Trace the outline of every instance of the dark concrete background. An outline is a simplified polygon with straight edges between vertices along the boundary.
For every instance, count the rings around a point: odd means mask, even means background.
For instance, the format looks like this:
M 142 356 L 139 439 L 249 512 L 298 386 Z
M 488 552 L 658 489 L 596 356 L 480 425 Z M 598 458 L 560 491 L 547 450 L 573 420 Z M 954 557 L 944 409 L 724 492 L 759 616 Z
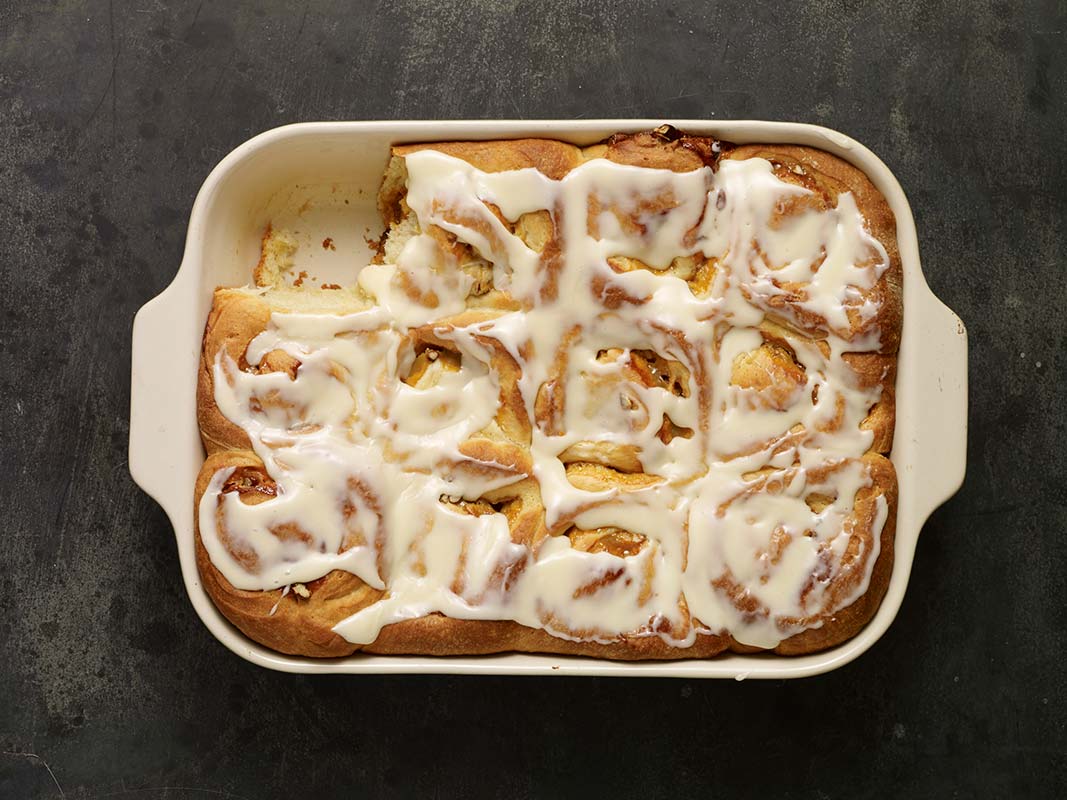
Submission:
M 1053 796 L 1067 783 L 1067 597 L 1067 492 L 1064 487 L 1067 197 L 1067 6 L 1062 2 L 814 2 L 803 5 L 476 1 L 349 3 L 312 0 L 283 14 L 284 2 L 0 2 L 0 509 L 0 797 L 13 798 L 501 797 L 750 795 L 795 798 Z M 928 282 L 970 327 L 972 397 L 968 479 L 961 493 L 926 524 L 904 607 L 890 632 L 859 661 L 824 677 L 785 683 L 416 677 L 311 678 L 268 673 L 226 652 L 196 619 L 183 589 L 170 525 L 127 474 L 130 329 L 133 313 L 172 279 L 181 257 L 188 212 L 199 185 L 220 157 L 253 134 L 286 122 L 321 119 L 604 116 L 759 118 L 822 122 L 866 142 L 895 171 L 913 203 Z

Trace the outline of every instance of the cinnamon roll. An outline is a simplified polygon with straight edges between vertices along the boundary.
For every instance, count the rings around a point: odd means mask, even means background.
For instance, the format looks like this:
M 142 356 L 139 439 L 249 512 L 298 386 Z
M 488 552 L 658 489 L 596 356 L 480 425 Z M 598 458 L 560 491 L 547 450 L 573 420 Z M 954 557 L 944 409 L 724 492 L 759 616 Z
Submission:
M 252 639 L 282 652 L 325 657 L 356 653 L 469 654 L 520 651 L 631 659 L 710 657 L 727 650 L 803 654 L 836 645 L 857 633 L 878 608 L 892 569 L 897 482 L 891 461 L 895 371 L 901 319 L 901 273 L 892 212 L 864 173 L 826 152 L 797 146 L 735 145 L 665 127 L 582 147 L 546 139 L 395 146 L 377 199 L 385 228 L 375 258 L 349 287 L 305 288 L 291 276 L 300 253 L 286 231 L 267 229 L 253 287 L 217 289 L 205 330 L 198 382 L 198 416 L 207 458 L 196 484 L 197 558 L 204 585 L 224 615 Z

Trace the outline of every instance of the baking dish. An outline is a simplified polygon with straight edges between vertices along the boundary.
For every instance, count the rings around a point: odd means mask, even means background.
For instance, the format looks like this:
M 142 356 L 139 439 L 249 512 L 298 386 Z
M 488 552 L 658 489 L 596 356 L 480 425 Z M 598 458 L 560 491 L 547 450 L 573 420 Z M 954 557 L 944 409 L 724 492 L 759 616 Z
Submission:
M 772 122 L 667 120 L 678 129 L 741 143 L 797 143 L 825 149 L 862 168 L 886 198 L 896 216 L 904 279 L 904 316 L 897 382 L 897 423 L 892 455 L 900 483 L 895 560 L 889 589 L 875 617 L 856 637 L 830 650 L 799 657 L 727 654 L 709 660 L 621 663 L 588 658 L 517 654 L 453 658 L 359 655 L 333 661 L 284 656 L 248 640 L 219 613 L 201 585 L 194 558 L 193 484 L 203 459 L 196 418 L 195 379 L 203 329 L 215 286 L 245 285 L 258 256 L 261 233 L 269 221 L 298 230 L 301 242 L 299 266 L 321 281 L 352 283 L 356 266 L 371 256 L 370 240 L 380 231 L 375 195 L 392 143 L 541 136 L 586 145 L 616 133 L 655 128 L 665 120 L 585 120 L 573 121 L 332 122 L 295 124 L 265 132 L 235 149 L 211 172 L 194 202 L 182 265 L 170 286 L 141 309 L 134 320 L 129 461 L 134 480 L 163 507 L 174 526 L 186 588 L 201 619 L 224 645 L 249 661 L 278 670 L 307 673 L 445 673 L 554 674 L 744 678 L 790 678 L 820 673 L 844 665 L 870 647 L 887 630 L 902 602 L 919 533 L 929 514 L 960 487 L 965 469 L 967 402 L 967 342 L 964 324 L 928 289 L 920 266 L 914 221 L 904 193 L 888 168 L 865 147 L 838 132 L 811 125 Z

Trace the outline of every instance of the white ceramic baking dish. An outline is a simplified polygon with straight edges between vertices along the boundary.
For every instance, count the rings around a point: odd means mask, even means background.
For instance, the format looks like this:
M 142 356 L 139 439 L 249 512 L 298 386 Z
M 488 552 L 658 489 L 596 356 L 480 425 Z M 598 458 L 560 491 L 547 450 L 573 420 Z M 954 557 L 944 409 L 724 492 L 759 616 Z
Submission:
M 964 477 L 967 415 L 967 342 L 964 324 L 929 290 L 921 269 L 913 217 L 903 191 L 889 169 L 865 147 L 838 132 L 817 126 L 779 122 L 677 120 L 669 122 L 682 130 L 742 143 L 765 142 L 804 144 L 825 149 L 854 163 L 874 181 L 895 212 L 904 274 L 904 318 L 897 387 L 897 423 L 892 455 L 900 486 L 894 567 L 889 589 L 874 619 L 853 639 L 831 650 L 802 657 L 727 654 L 713 659 L 623 664 L 589 658 L 518 654 L 443 658 L 358 655 L 332 661 L 284 656 L 248 640 L 218 612 L 200 582 L 194 556 L 193 485 L 204 456 L 198 434 L 195 406 L 195 378 L 204 325 L 215 287 L 247 284 L 265 224 L 271 220 L 301 233 L 300 266 L 320 281 L 352 282 L 356 265 L 371 255 L 365 236 L 376 237 L 381 228 L 374 200 L 391 143 L 522 137 L 550 137 L 588 145 L 617 132 L 633 132 L 656 127 L 665 120 L 587 120 L 573 121 L 332 122 L 295 124 L 265 132 L 235 149 L 211 172 L 194 202 L 182 265 L 170 286 L 138 311 L 133 328 L 131 412 L 129 463 L 134 480 L 167 512 L 175 531 L 186 588 L 200 618 L 225 646 L 252 662 L 278 670 L 306 673 L 421 673 L 544 674 L 742 678 L 789 678 L 816 674 L 844 665 L 868 649 L 889 627 L 902 602 L 919 533 L 930 513 L 957 490 Z M 328 236 L 336 249 L 320 246 Z

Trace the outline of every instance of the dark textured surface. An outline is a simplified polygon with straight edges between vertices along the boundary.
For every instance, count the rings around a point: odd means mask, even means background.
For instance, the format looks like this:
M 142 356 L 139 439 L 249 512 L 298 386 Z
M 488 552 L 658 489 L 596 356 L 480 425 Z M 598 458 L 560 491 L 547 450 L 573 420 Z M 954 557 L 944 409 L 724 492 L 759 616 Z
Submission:
M 837 797 L 1059 796 L 1067 779 L 1067 493 L 1064 488 L 1067 267 L 1067 6 L 1057 3 L 817 2 L 804 5 L 525 2 L 383 3 L 362 6 L 315 0 L 282 15 L 280 2 L 0 2 L 0 501 L 0 797 L 222 798 L 380 796 L 719 796 Z M 928 282 L 970 327 L 972 398 L 968 478 L 963 490 L 924 529 L 907 598 L 892 630 L 858 662 L 824 677 L 786 683 L 412 677 L 315 679 L 268 673 L 225 652 L 195 617 L 181 583 L 170 524 L 127 474 L 130 324 L 135 310 L 169 283 L 180 260 L 188 211 L 201 180 L 226 152 L 260 130 L 297 120 L 474 117 L 640 116 L 785 119 L 825 123 L 864 141 L 894 169 L 913 203 Z

